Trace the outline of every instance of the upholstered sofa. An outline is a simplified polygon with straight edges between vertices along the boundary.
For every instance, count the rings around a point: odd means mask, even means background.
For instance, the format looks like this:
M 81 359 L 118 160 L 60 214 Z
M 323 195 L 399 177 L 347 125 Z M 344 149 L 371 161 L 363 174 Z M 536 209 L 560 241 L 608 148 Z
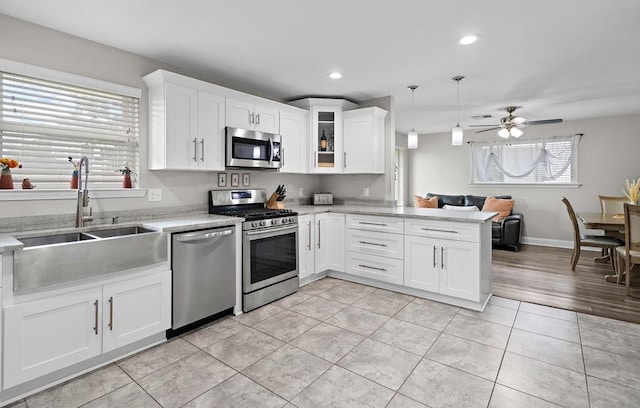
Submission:
M 520 246 L 521 232 L 523 221 L 523 214 L 512 213 L 499 221 L 492 223 L 492 240 L 493 246 L 506 247 L 518 251 Z M 463 195 L 448 195 L 428 193 L 426 197 L 438 196 L 438 208 L 442 208 L 446 205 L 451 206 L 475 206 L 482 211 L 486 198 L 485 196 Z M 493 196 L 499 199 L 511 199 L 511 196 Z

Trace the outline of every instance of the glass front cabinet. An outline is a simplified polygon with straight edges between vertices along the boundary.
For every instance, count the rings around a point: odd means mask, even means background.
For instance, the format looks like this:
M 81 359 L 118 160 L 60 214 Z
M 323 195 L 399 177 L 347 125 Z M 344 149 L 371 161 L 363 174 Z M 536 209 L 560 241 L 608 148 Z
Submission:
M 314 173 L 341 173 L 343 162 L 342 157 L 343 153 L 342 144 L 343 137 L 342 128 L 342 107 L 335 107 L 317 106 L 312 108 L 313 167 Z

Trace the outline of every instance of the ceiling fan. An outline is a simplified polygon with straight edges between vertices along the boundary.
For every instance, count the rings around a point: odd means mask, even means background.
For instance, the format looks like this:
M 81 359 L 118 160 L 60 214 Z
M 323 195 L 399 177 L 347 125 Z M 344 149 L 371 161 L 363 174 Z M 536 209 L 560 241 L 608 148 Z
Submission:
M 546 124 L 561 123 L 563 119 L 553 119 L 529 121 L 524 117 L 512 115 L 516 109 L 521 108 L 517 106 L 508 106 L 503 109 L 508 113 L 508 116 L 501 118 L 499 125 L 470 125 L 470 127 L 489 127 L 491 128 L 477 131 L 476 133 L 486 132 L 493 130 L 500 129 L 498 133 L 499 136 L 505 138 L 513 137 L 518 138 L 523 134 L 521 128 L 532 125 L 541 125 Z

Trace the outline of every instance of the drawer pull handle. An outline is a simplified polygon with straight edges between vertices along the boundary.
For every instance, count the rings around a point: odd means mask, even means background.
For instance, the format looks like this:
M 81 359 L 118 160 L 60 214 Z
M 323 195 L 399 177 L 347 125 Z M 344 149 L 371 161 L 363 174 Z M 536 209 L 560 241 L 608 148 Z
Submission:
M 449 230 L 430 228 L 421 228 L 422 230 L 427 231 L 443 232 L 448 233 L 459 233 L 459 231 L 453 230 Z
M 386 226 L 388 225 L 384 223 L 380 223 L 368 222 L 360 221 L 359 224 L 369 225 L 382 226 Z
M 359 241 L 359 243 L 364 244 L 379 246 L 383 247 L 387 247 L 387 244 L 376 243 L 372 242 L 363 241 Z
M 113 297 L 110 297 L 108 301 L 109 302 L 110 312 L 110 316 L 108 326 L 111 332 L 112 330 L 113 332 Z
M 98 300 L 95 300 L 94 305 L 95 310 L 94 331 L 95 334 L 98 335 L 98 322 L 99 318 L 98 313 L 99 315 L 98 306 Z
M 381 268 L 370 266 L 363 264 L 359 264 L 358 266 L 365 268 L 376 270 L 382 271 L 384 272 L 388 271 L 384 268 Z

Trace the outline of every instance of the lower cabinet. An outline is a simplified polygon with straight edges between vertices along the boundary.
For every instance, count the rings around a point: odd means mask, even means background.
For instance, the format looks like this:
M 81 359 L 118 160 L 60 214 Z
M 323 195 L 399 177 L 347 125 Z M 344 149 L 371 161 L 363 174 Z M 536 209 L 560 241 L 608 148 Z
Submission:
M 4 388 L 8 388 L 50 373 L 168 329 L 171 321 L 171 272 L 166 271 L 122 282 L 82 290 L 9 306 L 4 309 L 5 324 L 4 329 Z
M 315 272 L 318 273 L 327 270 L 331 270 L 341 272 L 345 272 L 345 218 L 344 214 L 334 213 L 322 213 L 315 215 L 315 238 L 316 242 L 315 257 Z
M 385 282 L 401 285 L 403 284 L 403 260 L 348 251 L 347 253 L 346 270 L 349 274 L 360 276 Z
M 404 285 L 410 287 L 472 301 L 478 301 L 480 296 L 479 286 L 480 266 L 480 259 L 478 243 L 406 235 L 405 240 L 405 262 Z
M 298 257 L 299 279 L 304 279 L 315 274 L 315 219 L 313 215 L 302 215 L 298 217 L 299 234 L 298 232 Z

